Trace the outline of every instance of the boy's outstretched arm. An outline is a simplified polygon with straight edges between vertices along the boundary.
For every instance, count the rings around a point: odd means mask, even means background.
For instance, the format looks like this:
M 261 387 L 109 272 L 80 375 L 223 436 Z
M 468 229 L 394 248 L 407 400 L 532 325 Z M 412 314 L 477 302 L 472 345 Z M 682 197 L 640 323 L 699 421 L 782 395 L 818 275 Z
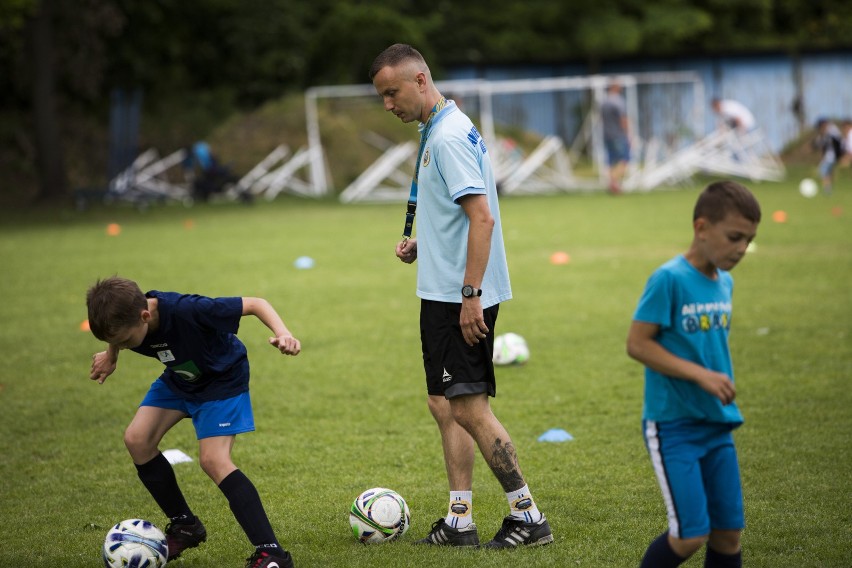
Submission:
M 274 337 L 269 338 L 269 343 L 275 347 L 283 354 L 296 355 L 300 352 L 301 348 L 299 340 L 295 338 L 288 329 L 279 315 L 269 302 L 262 298 L 248 297 L 243 297 L 243 308 L 242 315 L 253 315 L 262 321 L 273 333 Z
M 727 375 L 713 371 L 675 355 L 661 346 L 659 342 L 655 339 L 659 331 L 659 325 L 633 320 L 628 334 L 627 345 L 627 351 L 628 355 L 646 366 L 667 376 L 690 381 L 697 383 L 701 388 L 719 399 L 725 406 L 734 400 L 736 394 L 734 384 Z
M 100 352 L 93 355 L 90 376 L 90 380 L 96 380 L 99 384 L 103 384 L 107 377 L 113 373 L 117 366 L 117 362 L 119 351 L 117 348 L 110 344 L 106 351 Z

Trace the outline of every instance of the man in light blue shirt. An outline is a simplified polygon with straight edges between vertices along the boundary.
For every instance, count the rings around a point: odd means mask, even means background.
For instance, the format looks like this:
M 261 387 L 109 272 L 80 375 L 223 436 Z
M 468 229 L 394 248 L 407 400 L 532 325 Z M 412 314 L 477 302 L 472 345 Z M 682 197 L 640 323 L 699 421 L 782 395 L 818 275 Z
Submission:
M 512 298 L 503 240 L 496 188 L 489 154 L 480 135 L 469 119 L 458 109 L 453 101 L 448 101 L 445 108 L 433 119 L 421 162 L 418 185 L 431 190 L 419 193 L 417 228 L 418 240 L 421 244 L 418 256 L 418 275 L 417 296 L 423 299 L 456 303 L 462 302 L 461 288 L 469 281 L 464 280 L 467 261 L 467 248 L 458 245 L 467 242 L 471 221 L 461 204 L 467 196 L 480 196 L 476 199 L 489 210 L 494 223 L 491 232 L 489 257 L 482 276 L 480 304 L 484 309 Z
M 422 54 L 410 46 L 396 43 L 381 53 L 372 64 L 369 75 L 386 108 L 406 123 L 417 121 L 421 124 L 421 143 L 409 207 L 410 217 L 416 202 L 418 239 L 408 239 L 412 218 L 407 218 L 405 237 L 396 246 L 396 256 L 408 264 L 418 260 L 417 294 L 421 299 L 420 324 L 422 350 L 430 411 L 439 427 L 450 490 L 448 513 L 436 522 L 420 544 L 477 547 L 480 542 L 472 515 L 472 480 L 476 446 L 505 491 L 510 510 L 496 536 L 484 546 L 491 548 L 512 548 L 522 545 L 542 545 L 553 541 L 551 529 L 535 503 L 519 467 L 515 448 L 506 430 L 492 412 L 488 398 L 497 394 L 492 360 L 494 329 L 500 302 L 512 298 L 502 236 L 496 188 L 487 147 L 469 118 L 438 92 Z

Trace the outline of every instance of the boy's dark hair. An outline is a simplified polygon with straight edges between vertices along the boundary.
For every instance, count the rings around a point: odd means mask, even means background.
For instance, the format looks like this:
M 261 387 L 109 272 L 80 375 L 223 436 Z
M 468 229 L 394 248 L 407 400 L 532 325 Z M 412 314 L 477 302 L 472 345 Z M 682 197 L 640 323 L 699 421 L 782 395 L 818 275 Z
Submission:
M 415 60 L 425 65 L 425 60 L 419 51 L 407 44 L 396 43 L 387 48 L 376 57 L 369 70 L 369 79 L 372 81 L 375 76 L 385 67 L 395 67 L 408 60 Z
M 751 192 L 741 184 L 731 181 L 720 181 L 709 184 L 700 195 L 694 208 L 693 221 L 701 217 L 713 223 L 719 222 L 729 213 L 736 213 L 755 223 L 759 223 L 761 219 L 761 211 L 759 203 Z
M 96 281 L 87 292 L 86 300 L 88 311 L 89 326 L 94 336 L 100 340 L 106 341 L 122 330 L 136 325 L 141 321 L 140 312 L 148 308 L 147 299 L 135 281 L 115 276 Z

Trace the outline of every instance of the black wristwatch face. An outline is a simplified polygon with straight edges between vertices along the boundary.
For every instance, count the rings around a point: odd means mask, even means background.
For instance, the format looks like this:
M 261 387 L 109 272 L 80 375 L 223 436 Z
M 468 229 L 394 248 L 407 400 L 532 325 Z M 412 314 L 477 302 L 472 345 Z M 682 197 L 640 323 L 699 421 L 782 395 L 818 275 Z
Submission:
M 481 290 L 474 289 L 471 285 L 465 285 L 462 289 L 462 295 L 467 298 L 481 295 Z

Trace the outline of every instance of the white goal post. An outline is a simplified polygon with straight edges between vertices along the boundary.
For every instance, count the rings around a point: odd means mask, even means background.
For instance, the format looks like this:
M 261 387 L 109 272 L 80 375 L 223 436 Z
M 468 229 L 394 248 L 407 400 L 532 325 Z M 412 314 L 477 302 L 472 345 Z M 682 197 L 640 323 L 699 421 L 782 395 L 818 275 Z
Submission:
M 448 97 L 463 101 L 463 108 L 477 125 L 490 150 L 498 179 L 504 192 L 532 193 L 605 189 L 606 160 L 598 110 L 610 82 L 617 81 L 623 86 L 632 135 L 632 161 L 625 180 L 625 189 L 641 188 L 643 153 L 649 150 L 649 163 L 655 166 L 665 162 L 666 154 L 672 154 L 704 137 L 706 101 L 702 79 L 696 72 L 684 71 L 501 80 L 470 79 L 435 82 L 438 89 Z M 312 87 L 305 91 L 305 100 L 308 146 L 308 177 L 312 195 L 327 195 L 334 185 L 328 173 L 318 111 L 319 99 L 370 98 L 369 104 L 381 106 L 372 84 Z M 383 185 L 384 177 L 399 182 L 402 169 L 413 171 L 413 164 L 402 162 L 403 148 L 395 146 L 387 150 L 392 156 L 381 157 L 340 195 L 342 201 L 398 199 L 409 191 L 405 184 Z M 541 140 L 540 146 L 522 156 L 506 154 L 498 131 L 514 129 L 535 133 Z M 583 176 L 571 165 L 582 157 L 585 165 Z M 411 138 L 416 144 L 416 131 Z

